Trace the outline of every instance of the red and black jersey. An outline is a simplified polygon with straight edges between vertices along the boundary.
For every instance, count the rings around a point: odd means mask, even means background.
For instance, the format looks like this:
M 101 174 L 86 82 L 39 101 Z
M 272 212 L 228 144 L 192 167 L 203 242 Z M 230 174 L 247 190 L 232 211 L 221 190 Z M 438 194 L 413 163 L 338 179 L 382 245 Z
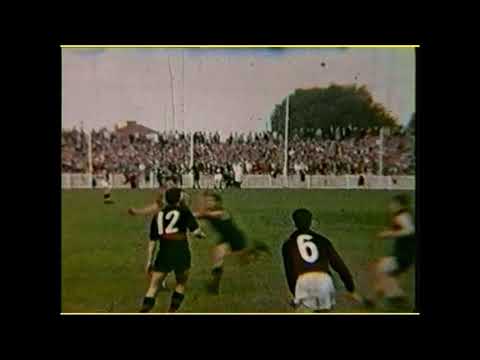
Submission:
M 325 272 L 331 274 L 330 267 L 339 274 L 347 290 L 351 292 L 354 291 L 354 283 L 350 272 L 340 256 L 336 251 L 330 241 L 325 237 L 310 230 L 306 231 L 302 231 L 296 230 L 282 246 L 282 252 L 287 280 L 290 291 L 294 294 L 296 282 L 299 276 L 305 273 L 312 272 Z
M 187 240 L 187 231 L 193 232 L 199 228 L 198 223 L 190 210 L 183 206 L 176 206 L 166 205 L 160 212 L 153 216 L 150 231 L 150 240 Z

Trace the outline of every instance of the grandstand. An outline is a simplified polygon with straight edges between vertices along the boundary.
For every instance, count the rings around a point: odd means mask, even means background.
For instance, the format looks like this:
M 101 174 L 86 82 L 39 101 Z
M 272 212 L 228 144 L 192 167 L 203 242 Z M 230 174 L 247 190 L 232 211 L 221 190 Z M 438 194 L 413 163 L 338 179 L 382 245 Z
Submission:
M 130 121 L 127 127 L 119 127 L 111 132 L 105 129 L 88 133 L 76 130 L 62 131 L 62 188 L 89 187 L 92 178 L 106 171 L 114 175 L 113 186 L 124 187 L 124 174 L 134 172 L 139 176 L 142 187 L 152 188 L 158 186 L 155 175 L 159 172 L 172 172 L 182 176 L 184 187 L 192 187 L 191 164 L 196 164 L 202 176 L 203 187 L 212 187 L 214 171 L 217 167 L 229 169 L 235 164 L 241 164 L 245 176 L 244 187 L 257 188 L 296 187 L 355 188 L 361 174 L 368 179 L 366 188 L 391 188 L 414 189 L 415 166 L 411 135 L 401 132 L 382 137 L 378 131 L 362 131 L 347 137 L 306 136 L 298 132 L 291 133 L 288 146 L 288 177 L 280 177 L 284 164 L 284 142 L 281 134 L 273 132 L 263 132 L 231 135 L 222 142 L 218 133 L 197 132 L 192 135 L 182 132 L 159 133 Z M 307 175 L 304 181 L 298 181 L 301 170 Z

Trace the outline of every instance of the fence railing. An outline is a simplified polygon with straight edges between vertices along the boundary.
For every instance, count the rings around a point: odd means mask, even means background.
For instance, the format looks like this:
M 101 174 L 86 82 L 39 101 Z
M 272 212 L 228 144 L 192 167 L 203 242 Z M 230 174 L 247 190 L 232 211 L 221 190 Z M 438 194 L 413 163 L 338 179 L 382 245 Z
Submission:
M 400 190 L 415 190 L 415 176 L 384 176 L 368 175 L 364 176 L 364 185 L 359 185 L 360 175 L 342 175 L 338 176 L 332 175 L 307 175 L 302 182 L 299 175 L 291 175 L 286 178 L 280 175 L 274 178 L 269 175 L 244 175 L 242 181 L 241 187 L 253 189 L 288 188 L 307 189 L 377 189 Z M 62 173 L 62 189 L 72 189 L 93 188 L 93 178 L 88 174 L 78 174 Z M 139 188 L 158 188 L 158 183 L 156 177 L 151 175 L 147 181 L 144 176 L 140 177 L 139 182 Z M 114 174 L 112 177 L 112 188 L 130 188 L 129 184 L 125 182 L 125 177 L 121 174 Z M 204 175 L 200 177 L 200 187 L 204 189 L 214 187 L 214 179 L 213 175 Z M 182 188 L 192 188 L 193 184 L 193 179 L 192 175 L 182 175 L 183 183 Z M 102 186 L 97 180 L 97 188 Z

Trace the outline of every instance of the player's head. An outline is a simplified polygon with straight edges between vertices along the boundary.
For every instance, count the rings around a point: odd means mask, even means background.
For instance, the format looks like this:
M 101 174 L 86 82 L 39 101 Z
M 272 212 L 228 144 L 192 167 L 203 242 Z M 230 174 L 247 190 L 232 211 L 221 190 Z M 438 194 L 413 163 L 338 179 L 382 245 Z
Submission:
M 209 209 L 220 208 L 222 205 L 222 199 L 220 195 L 216 193 L 212 192 L 206 192 L 204 193 L 205 199 L 205 205 L 207 209 Z
M 399 211 L 403 211 L 407 210 L 408 211 L 410 207 L 410 200 L 407 194 L 400 194 L 395 196 L 394 196 L 390 203 L 389 208 L 389 210 L 393 213 L 395 213 Z
M 302 231 L 309 230 L 311 226 L 312 220 L 312 214 L 309 210 L 302 208 L 303 209 L 298 209 L 293 212 L 292 217 L 294 223 L 297 228 L 298 229 Z
M 165 194 L 165 199 L 168 205 L 176 205 L 180 202 L 181 198 L 181 189 L 177 188 L 171 188 L 167 190 Z

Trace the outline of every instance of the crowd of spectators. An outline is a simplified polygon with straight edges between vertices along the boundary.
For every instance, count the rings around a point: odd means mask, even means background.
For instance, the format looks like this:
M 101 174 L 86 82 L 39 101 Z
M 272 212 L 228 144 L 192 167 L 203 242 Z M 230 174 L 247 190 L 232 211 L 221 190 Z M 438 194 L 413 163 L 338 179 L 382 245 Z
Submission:
M 142 173 L 159 172 L 181 174 L 190 173 L 190 135 L 182 132 L 159 133 L 157 140 L 141 135 L 120 136 L 114 132 L 102 129 L 91 133 L 93 172 L 126 173 L 133 172 Z M 288 151 L 289 174 L 298 173 L 332 175 L 355 174 L 377 174 L 379 169 L 380 137 L 377 131 L 370 130 L 344 136 L 322 136 L 318 134 L 308 135 L 295 131 L 289 136 Z M 194 152 L 195 166 L 200 174 L 214 174 L 219 167 L 226 169 L 238 164 L 243 165 L 243 174 L 270 174 L 275 176 L 283 171 L 284 141 L 281 134 L 270 132 L 242 134 L 232 134 L 222 141 L 218 133 L 196 132 L 194 136 Z M 394 134 L 385 134 L 383 138 L 383 174 L 388 175 L 411 175 L 415 173 L 415 164 L 413 138 L 405 133 L 398 132 Z M 88 140 L 84 132 L 75 129 L 62 131 L 62 172 L 79 173 L 89 171 L 88 148 Z

